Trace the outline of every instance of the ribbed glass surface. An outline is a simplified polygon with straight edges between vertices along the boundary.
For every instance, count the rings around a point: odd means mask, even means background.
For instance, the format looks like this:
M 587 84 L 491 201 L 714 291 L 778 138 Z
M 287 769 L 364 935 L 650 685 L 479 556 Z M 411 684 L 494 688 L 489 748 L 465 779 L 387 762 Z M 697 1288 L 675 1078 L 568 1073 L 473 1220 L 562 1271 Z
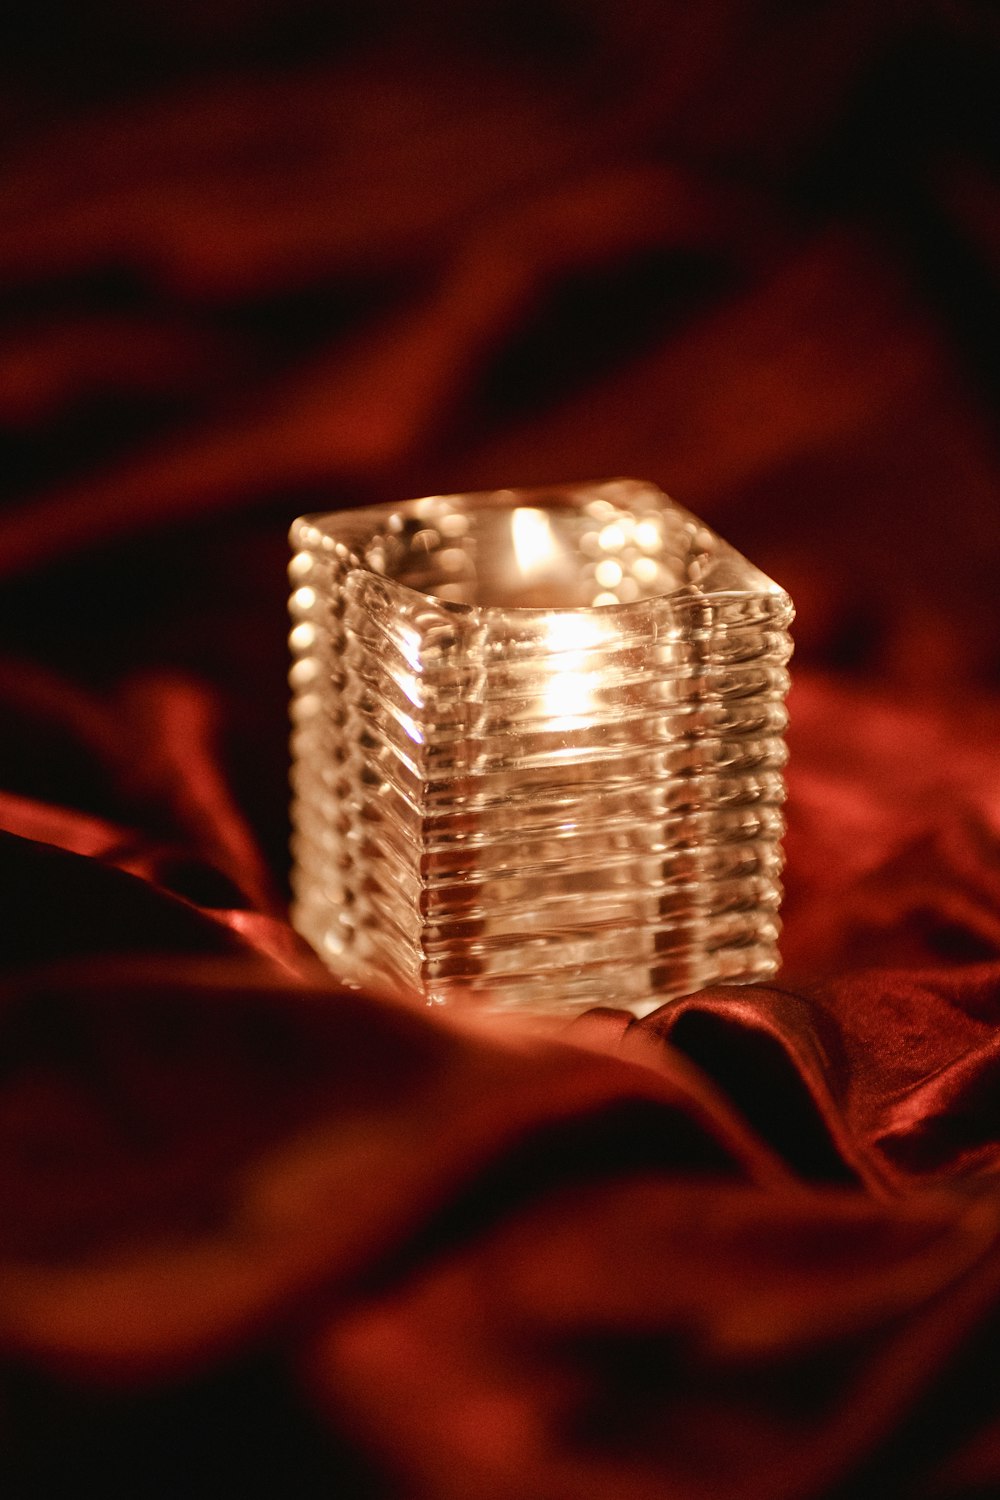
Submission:
M 759 980 L 776 970 L 779 923 L 785 712 L 792 604 L 786 594 L 699 521 L 647 483 L 619 481 L 585 486 L 440 497 L 298 520 L 292 528 L 294 922 L 333 970 L 350 980 L 402 987 L 431 1002 L 568 1013 L 603 1003 L 643 1010 L 714 981 Z

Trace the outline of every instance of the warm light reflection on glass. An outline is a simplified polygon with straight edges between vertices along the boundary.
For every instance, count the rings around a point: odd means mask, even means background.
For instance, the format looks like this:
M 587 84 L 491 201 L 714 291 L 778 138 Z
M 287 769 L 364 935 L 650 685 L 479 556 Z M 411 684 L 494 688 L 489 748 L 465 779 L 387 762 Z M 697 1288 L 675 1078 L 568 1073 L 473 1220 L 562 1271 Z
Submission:
M 540 694 L 544 712 L 556 729 L 567 730 L 585 723 L 597 704 L 597 693 L 606 680 L 606 670 L 600 652 L 610 644 L 614 632 L 601 616 L 575 612 L 552 614 L 545 622 L 545 644 L 552 656 L 541 685 Z

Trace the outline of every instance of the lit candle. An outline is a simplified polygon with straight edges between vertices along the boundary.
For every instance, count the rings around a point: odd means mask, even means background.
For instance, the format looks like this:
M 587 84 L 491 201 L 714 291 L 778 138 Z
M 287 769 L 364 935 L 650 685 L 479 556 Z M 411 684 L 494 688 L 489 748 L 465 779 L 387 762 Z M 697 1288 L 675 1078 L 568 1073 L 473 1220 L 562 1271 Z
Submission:
M 701 523 L 649 484 L 619 481 L 538 491 L 446 496 L 299 520 L 293 528 L 294 921 L 332 968 L 349 981 L 395 986 L 430 1003 L 572 1013 L 603 1002 L 642 1011 L 710 982 L 763 979 L 777 968 L 782 779 L 791 603 L 785 593 Z

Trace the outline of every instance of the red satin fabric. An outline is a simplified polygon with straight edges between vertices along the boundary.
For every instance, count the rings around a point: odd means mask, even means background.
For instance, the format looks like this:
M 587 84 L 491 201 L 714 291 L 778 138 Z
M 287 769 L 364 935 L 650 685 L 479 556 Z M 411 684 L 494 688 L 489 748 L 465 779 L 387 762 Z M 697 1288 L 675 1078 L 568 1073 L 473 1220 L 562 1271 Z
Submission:
M 425 1500 L 855 1500 L 978 1500 L 1000 1493 L 1000 697 L 997 676 L 997 229 L 995 104 L 1000 32 L 986 6 L 693 6 L 441 6 L 419 19 L 388 3 L 326 23 L 302 3 L 121 9 L 108 2 L 74 36 L 12 31 L 3 51 L 10 144 L 0 167 L 0 426 L 7 455 L 0 512 L 0 889 L 0 1487 L 11 1496 L 397 1496 Z M 647 475 L 705 517 L 790 590 L 797 601 L 783 970 L 772 987 L 709 989 L 634 1023 L 614 1002 L 570 1024 L 498 1027 L 339 990 L 286 925 L 284 531 L 296 511 L 436 491 L 615 474 Z

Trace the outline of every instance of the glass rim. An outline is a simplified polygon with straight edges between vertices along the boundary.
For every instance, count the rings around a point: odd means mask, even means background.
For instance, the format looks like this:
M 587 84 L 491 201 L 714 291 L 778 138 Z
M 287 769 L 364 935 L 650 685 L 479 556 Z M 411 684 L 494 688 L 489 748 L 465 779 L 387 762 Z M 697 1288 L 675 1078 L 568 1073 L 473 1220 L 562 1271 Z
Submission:
M 673 602 L 712 603 L 769 597 L 784 607 L 790 620 L 795 611 L 789 594 L 706 523 L 651 482 L 624 477 L 607 480 L 440 493 L 358 506 L 303 513 L 291 523 L 289 542 L 298 551 L 308 546 L 300 531 L 308 527 L 319 533 L 326 550 L 350 559 L 351 566 L 420 605 L 436 608 L 455 616 L 530 620 L 550 616 L 634 616 Z M 648 496 L 652 503 L 645 509 L 649 517 L 667 512 L 705 532 L 719 561 L 729 560 L 753 575 L 755 583 L 744 587 L 714 587 L 688 581 L 674 588 L 627 601 L 574 605 L 534 605 L 466 602 L 448 599 L 409 584 L 372 566 L 366 553 L 375 537 L 374 524 L 394 515 L 430 520 L 419 509 L 452 502 L 455 509 L 504 512 L 523 508 L 570 512 L 581 508 L 589 500 L 611 500 L 609 492 L 625 488 Z M 628 512 L 629 503 L 619 501 L 615 508 Z M 349 536 L 335 535 L 343 522 Z

